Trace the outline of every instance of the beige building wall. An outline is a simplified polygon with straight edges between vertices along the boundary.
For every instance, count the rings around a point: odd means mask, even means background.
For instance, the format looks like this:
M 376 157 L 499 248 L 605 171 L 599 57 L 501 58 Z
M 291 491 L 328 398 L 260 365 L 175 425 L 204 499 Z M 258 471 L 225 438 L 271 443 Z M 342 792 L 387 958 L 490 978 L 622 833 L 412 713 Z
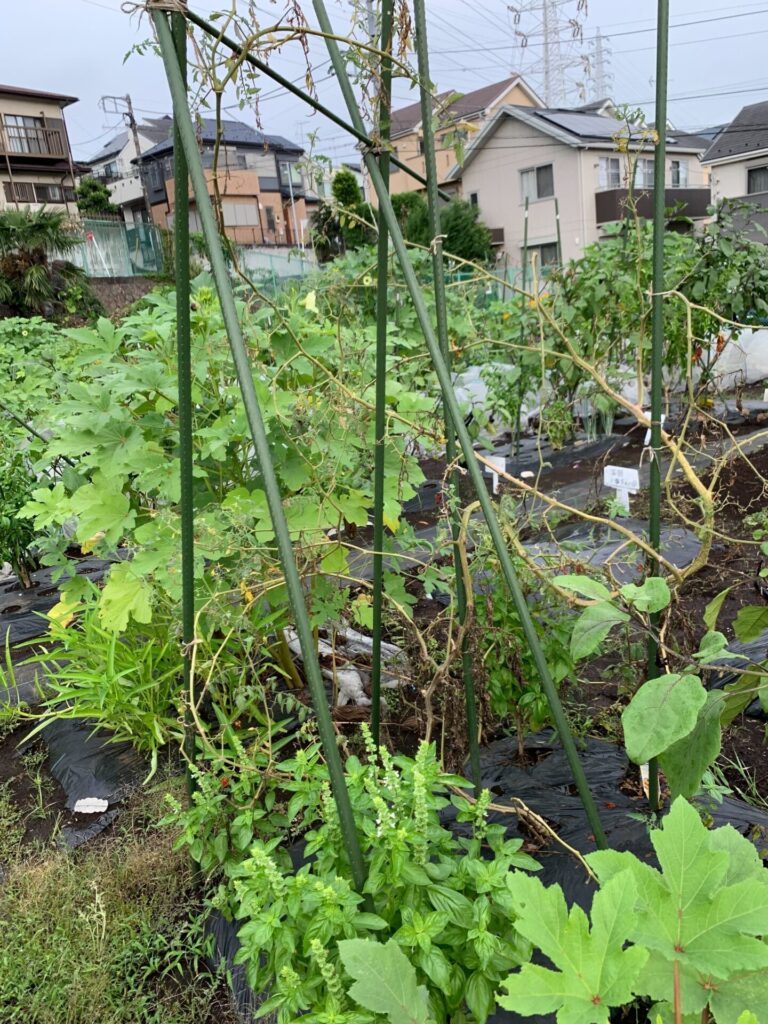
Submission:
M 309 218 L 304 197 L 296 197 L 293 210 L 289 199 L 285 199 L 280 192 L 260 192 L 258 173 L 253 171 L 236 169 L 220 171 L 218 185 L 222 201 L 226 236 L 238 244 L 262 244 L 295 245 L 301 243 L 302 225 L 306 226 Z M 153 222 L 162 227 L 167 227 L 175 205 L 175 184 L 173 178 L 165 183 L 169 209 L 164 203 L 152 206 Z M 191 230 L 201 230 L 192 199 L 190 214 Z M 210 196 L 214 198 L 213 171 L 206 171 Z
M 587 227 L 583 213 L 583 197 L 585 189 L 579 151 L 551 139 L 527 125 L 506 117 L 491 138 L 463 172 L 462 184 L 464 197 L 473 200 L 476 195 L 481 221 L 491 228 L 504 228 L 504 249 L 513 265 L 520 262 L 524 237 L 524 201 L 522 193 L 521 171 L 552 163 L 555 195 L 559 204 L 564 259 L 569 259 L 581 252 Z M 557 232 L 554 197 L 529 201 L 528 246 L 532 247 L 557 242 Z
M 6 115 L 18 115 L 45 119 L 44 127 L 60 133 L 62 146 L 61 160 L 52 162 L 68 161 L 69 145 L 63 111 L 59 102 L 43 97 L 28 97 L 4 94 L 0 90 L 0 123 Z M 16 202 L 6 197 L 5 183 L 35 185 L 74 188 L 75 182 L 67 167 L 66 172 L 51 170 L 51 172 L 19 169 L 12 152 L 8 154 L 11 164 L 10 174 L 8 168 L 8 160 L 1 144 L 0 147 L 0 209 L 16 209 Z M 65 210 L 73 219 L 79 216 L 75 201 L 45 203 L 24 199 L 18 204 L 21 209 L 39 210 L 44 206 L 52 210 Z M 44 163 L 51 158 L 43 155 L 40 162 Z M 0 134 L 0 144 L 5 139 Z
M 580 257 L 585 247 L 602 237 L 596 218 L 596 193 L 601 191 L 600 158 L 620 156 L 613 150 L 575 148 L 555 140 L 531 126 L 507 116 L 493 136 L 463 171 L 463 193 L 465 198 L 477 199 L 481 220 L 490 228 L 504 228 L 504 250 L 512 264 L 520 264 L 524 238 L 524 206 L 521 172 L 551 163 L 553 169 L 554 197 L 529 201 L 528 249 L 557 242 L 555 196 L 559 206 L 562 257 L 565 262 Z M 688 161 L 688 187 L 700 188 L 708 186 L 709 175 L 694 153 L 668 155 L 666 163 L 666 187 L 672 187 L 672 160 Z M 627 156 L 622 156 L 622 188 L 628 177 Z M 650 151 L 639 155 L 652 161 L 654 154 Z
M 747 173 L 749 169 L 768 166 L 768 153 L 761 157 L 756 157 L 713 166 L 711 170 L 711 179 L 713 200 L 718 201 L 725 198 L 735 198 L 747 196 Z M 765 201 L 768 205 L 768 195 Z
M 421 131 L 414 131 L 398 136 L 392 140 L 395 156 L 424 177 L 425 174 L 425 159 L 421 152 Z M 533 107 L 534 103 L 530 95 L 518 82 L 507 90 L 480 116 L 470 123 L 477 130 L 471 133 L 466 145 L 471 144 L 472 140 L 495 111 L 506 104 L 519 105 Z M 441 183 L 445 181 L 450 171 L 457 163 L 456 153 L 452 144 L 444 142 L 450 131 L 443 131 L 436 134 L 436 159 L 438 178 Z M 390 171 L 391 179 L 390 190 L 392 194 L 414 191 L 422 191 L 425 187 L 405 172 L 392 165 Z M 377 198 L 373 189 L 369 188 L 370 202 L 377 206 Z M 458 182 L 458 191 L 461 192 L 461 186 Z

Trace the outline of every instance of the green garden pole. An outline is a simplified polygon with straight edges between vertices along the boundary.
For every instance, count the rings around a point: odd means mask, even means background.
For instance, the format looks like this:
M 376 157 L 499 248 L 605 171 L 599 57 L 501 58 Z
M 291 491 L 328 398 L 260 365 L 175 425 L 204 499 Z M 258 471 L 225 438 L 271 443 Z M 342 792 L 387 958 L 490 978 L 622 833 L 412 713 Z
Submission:
M 383 598 L 384 496 L 385 468 L 386 394 L 388 306 L 388 266 L 389 238 L 385 220 L 379 212 L 378 221 L 376 323 L 375 441 L 374 458 L 373 559 L 373 620 L 371 694 L 372 703 L 371 728 L 374 741 L 378 745 L 380 737 L 381 695 L 381 654 Z M 381 79 L 378 111 L 378 133 L 380 147 L 379 165 L 385 188 L 389 188 L 389 167 L 390 155 L 387 146 L 390 134 L 391 92 L 392 73 L 391 60 L 382 58 Z M 381 51 L 390 55 L 392 44 L 393 0 L 381 0 Z
M 414 26 L 420 88 L 422 133 L 427 183 L 427 196 L 436 314 L 437 337 L 442 356 L 450 374 L 451 368 L 451 356 L 448 331 L 443 248 L 441 231 L 432 103 L 428 86 L 430 81 L 425 0 L 414 0 Z M 462 676 L 464 689 L 467 732 L 472 780 L 479 796 L 481 777 L 477 707 L 471 656 L 465 636 L 462 646 Z M 459 548 L 460 539 L 459 480 L 456 470 L 452 469 L 450 475 L 450 487 L 453 492 L 450 513 L 458 616 L 460 624 L 465 624 L 467 612 L 467 598 Z M 455 426 L 445 400 L 443 405 L 446 439 L 446 458 L 449 466 L 453 466 L 456 458 L 456 441 Z
M 559 206 L 559 202 L 556 196 L 554 200 L 555 210 L 557 244 L 557 258 L 558 266 L 562 266 L 562 251 L 561 228 Z
M 450 372 L 444 359 L 388 193 L 380 174 L 376 159 L 371 152 L 363 152 L 366 167 L 379 201 L 379 208 L 385 219 L 440 385 L 445 403 L 454 424 L 470 476 L 485 518 L 504 577 L 512 597 L 549 703 L 558 733 L 597 845 L 604 849 L 606 843 L 596 806 L 588 785 L 558 693 L 549 670 L 523 593 L 521 589 L 498 521 L 456 399 Z M 340 53 L 322 0 L 312 0 L 322 30 L 326 35 L 326 46 L 352 122 L 358 130 L 362 130 L 362 118 Z
M 193 451 L 191 361 L 189 250 L 189 175 L 177 118 L 174 122 L 173 139 L 175 199 L 173 225 L 175 262 L 176 318 L 180 476 L 183 682 L 185 699 L 194 702 L 194 693 L 190 693 L 191 675 L 191 650 L 195 629 Z M 187 76 L 186 39 L 186 23 L 182 14 L 174 13 L 169 16 L 178 69 L 185 89 Z M 194 789 L 194 778 L 188 767 L 194 763 L 196 745 L 191 713 L 185 716 L 184 748 L 187 760 L 187 781 L 190 794 Z
M 173 104 L 174 119 L 187 160 L 198 212 L 209 251 L 211 265 L 257 459 L 262 478 L 290 603 L 300 644 L 308 686 L 312 697 L 319 730 L 355 888 L 362 892 L 366 874 L 341 760 L 310 623 L 264 424 L 255 389 L 216 221 L 197 145 L 195 130 L 187 104 L 186 90 L 176 56 L 171 31 L 161 11 L 152 9 L 152 17 L 159 42 Z
M 253 55 L 244 47 L 200 16 L 188 10 L 186 16 L 188 20 L 231 50 L 238 58 L 245 61 L 278 84 L 358 140 L 358 142 L 367 147 L 374 146 L 374 142 L 366 132 L 361 120 L 358 125 L 351 125 L 288 79 L 277 72 L 271 66 Z M 390 153 L 390 163 L 406 173 L 421 184 L 426 185 L 426 178 Z M 452 197 L 441 189 L 440 196 L 448 201 Z
M 662 377 L 664 337 L 663 303 L 664 271 L 665 201 L 665 178 L 668 60 L 669 0 L 658 0 L 655 122 L 657 137 L 654 164 L 652 326 L 651 377 L 651 428 L 649 542 L 655 553 L 660 554 L 660 522 L 661 488 L 660 459 L 661 451 Z M 648 678 L 654 678 L 662 674 L 658 659 L 658 644 L 654 634 L 660 618 L 658 613 L 651 616 L 651 635 L 648 642 Z M 656 810 L 659 806 L 658 764 L 655 758 L 649 762 L 649 798 L 652 809 Z M 648 571 L 649 576 L 659 575 L 658 557 L 651 559 Z
M 527 281 L 528 259 L 529 200 L 526 195 L 524 210 L 524 234 L 523 243 L 521 313 L 520 340 L 521 350 L 524 340 L 523 316 L 525 312 Z M 520 447 L 521 423 L 521 408 L 522 396 L 521 391 L 522 383 L 518 387 L 518 406 L 516 415 L 515 434 L 515 455 L 519 457 Z

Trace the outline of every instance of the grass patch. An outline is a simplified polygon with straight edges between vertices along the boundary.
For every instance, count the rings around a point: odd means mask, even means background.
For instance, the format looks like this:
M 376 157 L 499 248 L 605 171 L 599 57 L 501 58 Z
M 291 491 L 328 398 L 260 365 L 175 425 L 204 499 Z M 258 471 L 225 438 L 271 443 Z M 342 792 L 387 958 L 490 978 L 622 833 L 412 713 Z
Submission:
M 172 851 L 173 835 L 152 825 L 145 805 L 121 816 L 123 821 L 116 833 L 75 854 L 57 850 L 11 863 L 0 886 L 0 1021 L 9 1024 L 234 1024 L 222 979 L 213 978 L 204 962 L 204 941 L 190 867 L 184 853 Z M 0 825 L 2 829 L 2 793 L 0 789 Z

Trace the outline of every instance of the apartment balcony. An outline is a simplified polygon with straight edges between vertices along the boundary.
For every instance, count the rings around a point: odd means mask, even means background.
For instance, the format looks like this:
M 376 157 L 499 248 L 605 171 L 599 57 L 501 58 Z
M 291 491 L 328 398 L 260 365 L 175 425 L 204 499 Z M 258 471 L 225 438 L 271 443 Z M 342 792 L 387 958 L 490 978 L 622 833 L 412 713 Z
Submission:
M 0 123 L 0 155 L 7 156 L 14 160 L 39 162 L 47 159 L 68 160 L 68 153 L 66 135 L 62 128 L 54 127 L 30 127 L 4 124 Z
M 665 208 L 679 208 L 679 216 L 695 219 L 707 217 L 707 208 L 712 203 L 710 188 L 706 187 L 672 188 L 665 188 Z M 595 199 L 596 223 L 599 225 L 624 219 L 627 215 L 627 200 L 630 192 L 625 188 L 612 188 L 596 192 Z M 637 188 L 633 194 L 639 215 L 644 218 L 651 219 L 653 214 L 654 190 Z

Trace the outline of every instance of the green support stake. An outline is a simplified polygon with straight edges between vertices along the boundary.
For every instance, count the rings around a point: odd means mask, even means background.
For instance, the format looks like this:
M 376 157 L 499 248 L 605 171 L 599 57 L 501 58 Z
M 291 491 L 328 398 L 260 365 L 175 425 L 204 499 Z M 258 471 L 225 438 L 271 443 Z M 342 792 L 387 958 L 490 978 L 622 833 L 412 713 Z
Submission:
M 557 243 L 557 262 L 559 267 L 562 266 L 562 251 L 561 228 L 559 208 L 559 202 L 556 196 L 554 200 L 555 210 L 556 231 Z
M 529 197 L 526 196 L 524 210 L 524 230 L 522 264 L 522 278 L 520 343 L 521 349 L 524 341 L 524 332 L 522 318 L 525 310 L 527 285 L 528 255 L 529 202 Z M 518 388 L 518 406 L 516 415 L 515 434 L 515 455 L 519 457 L 520 447 L 521 425 L 521 405 L 522 397 L 519 383 Z
M 320 736 L 339 817 L 343 839 L 356 889 L 362 892 L 366 875 L 338 746 L 317 656 L 317 652 L 281 498 L 279 487 L 239 320 L 216 221 L 197 145 L 195 130 L 188 107 L 186 90 L 177 59 L 170 29 L 162 11 L 150 8 L 161 51 L 173 104 L 174 119 L 188 163 L 198 213 L 208 248 L 211 265 L 258 464 L 261 474 L 289 599 L 300 644 L 308 686 L 312 697 Z
M 180 473 L 182 615 L 183 670 L 184 699 L 194 701 L 194 693 L 190 693 L 191 675 L 191 645 L 194 639 L 195 623 L 193 458 L 189 254 L 189 212 L 188 167 L 177 122 L 175 120 L 173 135 L 175 201 L 173 229 L 175 262 L 177 366 Z M 169 16 L 177 65 L 185 88 L 187 73 L 186 42 L 186 23 L 183 14 L 174 13 Z M 192 716 L 189 710 L 185 717 L 184 748 L 187 761 L 187 782 L 190 796 L 196 786 L 190 768 L 195 760 L 196 743 Z
M 438 343 L 447 369 L 451 372 L 451 356 L 448 333 L 443 247 L 441 232 L 436 157 L 435 157 L 432 101 L 429 89 L 430 81 L 425 0 L 414 0 L 414 25 L 420 87 L 421 115 L 430 233 L 432 240 L 432 262 Z M 462 675 L 465 697 L 465 710 L 472 782 L 479 795 L 481 782 L 478 717 L 471 655 L 465 638 L 462 647 Z M 458 473 L 454 470 L 450 474 L 451 504 L 451 521 L 457 609 L 460 625 L 465 623 L 467 611 L 467 598 L 459 548 L 460 537 L 459 484 Z M 445 400 L 443 409 L 446 437 L 446 457 L 448 465 L 453 465 L 456 458 L 456 436 L 455 425 Z
M 381 696 L 381 656 L 383 596 L 384 496 L 385 456 L 387 341 L 388 315 L 388 263 L 389 239 L 385 219 L 378 214 L 376 326 L 375 446 L 374 455 L 373 572 L 373 623 L 371 697 L 372 701 L 371 724 L 373 739 L 377 745 L 380 739 Z M 391 60 L 382 59 L 378 125 L 379 141 L 382 147 L 379 162 L 382 179 L 388 189 L 390 154 L 385 147 L 389 141 L 392 73 Z M 381 51 L 391 54 L 393 15 L 393 0 L 381 0 Z
M 658 137 L 656 146 L 654 167 L 652 337 L 651 368 L 651 449 L 649 503 L 649 543 L 656 553 L 660 553 L 660 533 L 661 479 L 659 462 L 661 454 L 662 377 L 664 340 L 663 298 L 664 280 L 665 192 L 665 178 L 668 63 L 669 0 L 658 0 L 655 125 Z M 654 635 L 661 617 L 657 613 L 651 616 L 651 636 L 648 641 L 647 678 L 654 678 L 664 673 L 658 658 L 658 645 Z M 652 809 L 657 810 L 659 806 L 658 764 L 655 758 L 649 762 L 649 798 Z M 648 576 L 659 575 L 659 561 L 654 557 L 648 568 Z
M 441 387 L 443 397 L 455 427 L 469 473 L 480 504 L 508 587 L 516 607 L 526 639 L 531 650 L 573 778 L 586 812 L 597 846 L 604 849 L 606 842 L 595 803 L 588 785 L 558 693 L 545 659 L 524 595 L 521 589 L 498 521 L 456 399 L 450 372 L 444 359 L 389 196 L 381 177 L 376 159 L 371 152 L 364 152 L 364 158 L 369 176 L 378 197 L 380 210 L 384 217 Z M 313 6 L 321 28 L 326 35 L 326 46 L 353 125 L 362 132 L 362 120 L 346 69 L 333 34 L 323 0 L 313 0 Z

